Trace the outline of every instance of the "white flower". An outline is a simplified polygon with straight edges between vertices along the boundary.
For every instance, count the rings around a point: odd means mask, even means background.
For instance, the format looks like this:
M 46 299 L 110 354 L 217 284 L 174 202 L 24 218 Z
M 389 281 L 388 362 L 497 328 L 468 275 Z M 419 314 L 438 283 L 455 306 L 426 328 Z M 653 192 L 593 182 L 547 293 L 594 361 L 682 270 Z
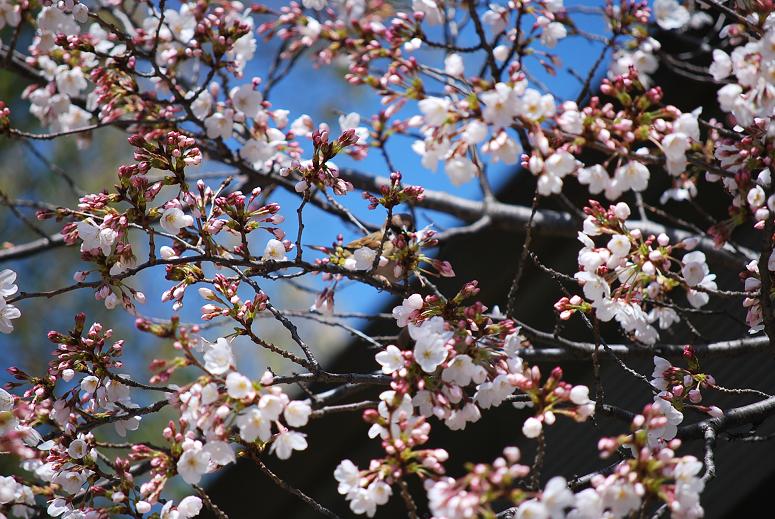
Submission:
M 688 136 L 679 132 L 666 135 L 662 140 L 662 148 L 665 155 L 669 161 L 685 161 L 685 155 L 687 150 L 690 146 Z
M 325 8 L 327 4 L 327 0 L 302 0 L 302 3 L 305 8 L 317 10 L 319 11 Z
M 382 481 L 377 480 L 371 483 L 367 488 L 367 492 L 371 500 L 372 500 L 378 505 L 382 505 L 386 504 L 392 494 L 392 489 L 389 485 Z
M 433 373 L 439 365 L 446 360 L 448 354 L 446 343 L 451 336 L 451 332 L 444 331 L 444 320 L 437 316 L 423 322 L 421 326 L 414 326 L 410 325 L 409 331 L 411 336 L 416 342 L 413 353 L 415 360 L 426 373 Z
M 709 68 L 709 73 L 713 76 L 714 80 L 719 81 L 729 76 L 732 71 L 732 62 L 730 57 L 727 53 L 720 49 L 714 49 L 712 54 L 713 58 L 713 61 Z
M 200 93 L 198 97 L 191 102 L 191 110 L 196 117 L 201 120 L 205 118 L 211 111 L 213 100 L 212 95 L 207 91 L 205 90 Z
M 482 15 L 482 22 L 487 25 L 488 25 L 493 34 L 498 34 L 504 31 L 507 26 L 508 11 L 505 7 L 495 3 L 491 3 L 488 10 Z
M 404 367 L 404 359 L 400 349 L 393 345 L 388 345 L 385 350 L 378 352 L 375 356 L 376 361 L 382 366 L 382 372 L 385 374 L 390 374 Z
M 222 113 L 219 112 L 207 117 L 204 122 L 206 129 L 207 137 L 211 139 L 221 138 L 226 140 L 232 137 L 233 129 L 233 115 L 232 110 L 227 110 Z
M 7 412 L 13 410 L 13 400 L 14 402 L 13 396 L 4 389 L 0 388 L 0 412 Z
M 653 10 L 657 23 L 664 30 L 679 29 L 685 26 L 689 23 L 691 16 L 688 10 L 682 5 L 675 0 L 655 0 L 653 4 Z
M 75 470 L 66 470 L 58 473 L 53 477 L 53 482 L 61 486 L 64 491 L 69 494 L 74 494 L 78 492 L 86 481 L 90 472 L 91 471 L 86 470 L 79 472 Z
M 590 194 L 598 194 L 606 190 L 611 180 L 607 172 L 603 166 L 599 164 L 595 164 L 595 165 L 585 168 L 578 169 L 577 178 L 580 183 L 588 186 Z
M 509 137 L 505 131 L 501 131 L 496 137 L 492 139 L 483 146 L 483 151 L 491 155 L 493 163 L 502 162 L 508 165 L 517 163 L 522 152 L 521 144 Z
M 0 297 L 6 298 L 13 295 L 17 292 L 18 288 L 15 283 L 16 278 L 17 274 L 13 271 L 9 269 L 5 269 L 0 272 Z
M 510 126 L 518 112 L 518 99 L 517 94 L 513 88 L 504 83 L 497 83 L 494 89 L 483 93 L 479 96 L 484 106 L 482 113 L 483 120 L 492 125 L 496 130 L 502 128 Z
M 414 356 L 415 360 L 426 373 L 433 373 L 440 364 L 443 363 L 447 356 L 447 350 L 440 341 L 422 340 L 416 344 L 414 350 Z
M 99 384 L 99 379 L 95 376 L 91 375 L 86 377 L 81 381 L 80 388 L 84 391 L 89 394 L 93 394 L 96 390 Z
M 576 159 L 568 152 L 564 150 L 559 150 L 547 158 L 544 162 L 544 171 L 555 175 L 562 178 L 575 170 L 577 166 Z
M 303 401 L 293 400 L 285 408 L 283 415 L 288 425 L 295 427 L 301 427 L 307 424 L 310 415 L 312 411 L 309 404 Z
M 203 474 L 207 472 L 210 460 L 210 454 L 200 447 L 189 449 L 183 452 L 177 463 L 177 471 L 186 483 L 191 484 L 196 484 L 200 481 Z
M 618 186 L 622 192 L 631 189 L 638 192 L 644 191 L 647 187 L 650 176 L 648 168 L 642 164 L 636 161 L 631 161 L 626 164 L 616 169 L 614 178 L 618 182 Z
M 403 300 L 402 305 L 394 308 L 392 312 L 393 316 L 397 321 L 397 325 L 400 327 L 406 327 L 410 318 L 423 306 L 423 297 L 419 294 L 413 294 Z
M 7 304 L 3 298 L 0 298 L 0 332 L 7 334 L 11 333 L 13 331 L 13 327 L 11 320 L 19 318 L 21 314 L 20 310 L 13 305 Z
M 740 100 L 743 89 L 741 86 L 735 83 L 731 83 L 724 86 L 717 91 L 717 98 L 721 109 L 727 112 L 733 111 L 735 107 Z
M 18 484 L 15 479 L 11 476 L 0 476 L 0 504 L 4 504 L 12 502 L 15 500 L 16 493 L 18 488 Z
M 574 275 L 577 280 L 581 282 L 585 297 L 593 302 L 599 301 L 610 297 L 610 285 L 601 277 L 588 272 L 579 272 Z
M 547 509 L 542 503 L 534 499 L 530 499 L 520 504 L 515 515 L 515 519 L 547 519 L 550 517 Z
M 460 77 L 464 75 L 464 64 L 462 58 L 459 54 L 454 53 L 450 53 L 444 60 L 445 70 L 446 73 L 452 76 Z
M 201 499 L 196 496 L 188 496 L 181 500 L 177 507 L 177 509 L 180 519 L 188 519 L 197 516 L 200 512 L 203 505 Z
M 463 354 L 456 356 L 449 365 L 442 371 L 442 380 L 446 382 L 451 382 L 456 384 L 461 387 L 467 386 L 472 382 L 479 384 L 484 382 L 487 374 L 483 367 L 478 365 L 474 364 L 470 356 Z
M 264 251 L 263 260 L 284 261 L 286 260 L 286 250 L 284 244 L 280 241 L 276 239 L 270 239 L 267 244 Z
M 575 509 L 572 517 L 575 519 L 598 519 L 603 517 L 603 505 L 601 497 L 595 489 L 591 488 L 587 488 L 576 494 L 575 499 Z
M 573 506 L 575 500 L 573 492 L 568 489 L 565 478 L 559 476 L 550 479 L 547 483 L 541 495 L 541 503 L 546 507 L 547 511 L 552 519 L 565 519 L 565 509 Z
M 426 124 L 433 126 L 441 126 L 446 120 L 450 106 L 450 102 L 447 98 L 428 97 L 419 101 L 418 106 L 424 117 Z
M 432 171 L 436 171 L 438 162 L 448 154 L 450 145 L 448 140 L 444 139 L 439 142 L 429 138 L 424 141 L 418 139 L 412 143 L 412 148 L 414 152 L 421 156 L 421 163 L 423 167 Z
M 556 46 L 557 42 L 567 36 L 567 31 L 564 25 L 558 22 L 550 22 L 544 17 L 539 17 L 537 24 L 544 26 L 540 38 L 541 43 L 547 47 L 552 48 Z M 542 19 L 546 21 L 542 23 Z
M 160 219 L 160 225 L 169 234 L 177 235 L 183 227 L 184 228 L 193 225 L 194 221 L 193 217 L 184 213 L 179 207 L 171 207 L 164 211 Z
M 524 94 L 519 100 L 517 107 L 517 113 L 522 117 L 531 121 L 538 121 L 545 117 L 551 117 L 555 112 L 556 108 L 554 98 L 551 94 L 546 94 L 542 95 L 537 91 L 533 89 L 527 89 Z
M 265 394 L 260 397 L 258 406 L 264 417 L 271 421 L 277 420 L 282 412 L 286 402 L 287 402 L 287 396 L 283 394 L 279 396 L 275 394 Z
M 236 461 L 235 455 L 229 443 L 225 441 L 219 441 L 209 441 L 203 448 L 210 456 L 210 460 L 217 465 L 226 465 Z
M 533 417 L 530 417 L 525 420 L 522 429 L 523 434 L 528 438 L 534 438 L 538 437 L 541 433 L 542 429 L 542 425 L 541 421 Z
M 209 372 L 215 375 L 220 375 L 226 373 L 230 368 L 234 361 L 232 350 L 228 342 L 225 338 L 218 338 L 215 343 L 209 344 L 207 350 L 204 355 L 205 367 Z
M 0 3 L 0 29 L 2 29 L 6 24 L 13 27 L 17 27 L 21 20 L 20 6 L 14 4 L 7 0 L 2 0 Z
M 623 258 L 629 254 L 631 247 L 631 243 L 628 236 L 620 234 L 614 234 L 607 244 L 607 247 L 611 252 L 614 257 Z
M 230 372 L 226 379 L 226 386 L 228 395 L 232 398 L 239 399 L 247 398 L 251 399 L 256 395 L 251 380 L 238 372 Z
M 270 159 L 275 155 L 277 151 L 272 143 L 268 142 L 263 139 L 248 139 L 240 150 L 240 157 L 253 164 L 260 164 Z
M 281 432 L 280 432 L 273 442 L 270 448 L 270 453 L 276 453 L 278 458 L 284 460 L 290 458 L 293 450 L 301 451 L 306 449 L 308 445 L 304 434 L 294 431 L 286 430 Z
M 241 112 L 248 118 L 255 118 L 259 112 L 263 98 L 261 93 L 253 88 L 253 84 L 245 84 L 233 88 L 230 93 L 231 100 L 234 107 L 237 111 Z
M 73 458 L 80 459 L 84 457 L 88 451 L 88 446 L 86 442 L 81 438 L 77 438 L 70 443 L 67 450 L 69 455 Z
M 193 13 L 187 4 L 182 4 L 180 12 L 173 9 L 168 9 L 164 11 L 165 19 L 165 23 L 171 32 L 181 43 L 188 43 L 194 37 L 197 21 Z
M 87 252 L 100 249 L 105 256 L 109 256 L 111 252 L 113 244 L 117 237 L 117 233 L 113 229 L 107 228 L 103 229 L 96 225 L 92 219 L 88 219 L 81 221 L 76 224 L 77 233 L 82 241 L 81 252 Z
M 614 517 L 625 517 L 631 512 L 637 510 L 640 506 L 641 500 L 633 484 L 628 481 L 624 481 L 619 478 L 615 478 L 609 483 L 607 479 L 605 484 L 597 488 L 603 500 L 603 504 L 604 508 L 610 508 Z
M 240 430 L 240 437 L 247 442 L 253 442 L 257 438 L 266 443 L 271 437 L 271 421 L 266 419 L 260 410 L 255 406 L 251 406 L 238 415 L 236 422 L 237 426 Z
M 705 256 L 702 252 L 697 251 L 686 254 L 682 259 L 682 275 L 687 284 L 691 287 L 696 286 L 702 282 L 709 273 L 709 269 L 707 265 Z
M 470 181 L 476 177 L 478 169 L 474 163 L 469 159 L 465 157 L 455 157 L 445 162 L 445 172 L 454 186 L 460 186 Z
M 750 206 L 754 210 L 764 205 L 766 201 L 766 195 L 764 191 L 761 186 L 757 185 L 750 189 L 747 195 L 747 201 Z
M 664 393 L 654 396 L 654 407 L 663 414 L 668 422 L 662 427 L 648 430 L 648 436 L 649 444 L 654 448 L 663 441 L 669 441 L 676 437 L 677 431 L 677 427 L 683 420 L 683 414 L 679 411 L 668 401 L 663 398 Z
M 582 133 L 583 129 L 583 116 L 579 111 L 576 103 L 572 101 L 567 101 L 562 104 L 563 112 L 557 119 L 557 123 L 563 131 L 576 135 Z
M 83 73 L 83 71 L 80 67 L 70 68 L 66 65 L 62 65 L 57 68 L 56 77 L 57 91 L 70 97 L 78 97 L 81 91 L 85 89 L 88 85 Z
M 357 466 L 352 463 L 352 461 L 346 459 L 341 461 L 334 471 L 334 477 L 339 483 L 338 488 L 338 492 L 343 495 L 348 494 L 359 487 L 360 479 L 360 474 Z
M 487 126 L 479 120 L 471 120 L 466 126 L 461 135 L 461 139 L 466 143 L 470 145 L 477 144 L 483 141 L 487 135 Z

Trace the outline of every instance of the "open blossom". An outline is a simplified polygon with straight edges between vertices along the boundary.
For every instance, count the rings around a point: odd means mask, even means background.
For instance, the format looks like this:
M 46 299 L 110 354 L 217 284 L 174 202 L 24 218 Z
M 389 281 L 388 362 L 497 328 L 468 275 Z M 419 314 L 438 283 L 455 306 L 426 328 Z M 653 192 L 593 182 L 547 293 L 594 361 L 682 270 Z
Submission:
M 95 250 L 100 250 L 106 256 L 110 255 L 113 245 L 117 237 L 116 231 L 110 228 L 102 228 L 95 224 L 93 220 L 90 218 L 77 223 L 77 231 L 79 236 L 83 242 L 81 248 L 82 253 Z
M 404 366 L 404 359 L 400 349 L 393 345 L 389 345 L 384 350 L 379 352 L 375 356 L 376 361 L 382 366 L 382 372 L 386 374 L 390 374 L 398 370 Z
M 226 379 L 226 386 L 229 396 L 236 399 L 252 399 L 255 395 L 255 390 L 250 379 L 237 372 L 230 372 Z
M 450 106 L 449 100 L 445 98 L 429 97 L 422 100 L 417 104 L 424 117 L 426 123 L 432 126 L 441 126 L 446 120 Z
M 418 310 L 422 308 L 423 304 L 423 297 L 419 294 L 414 294 L 403 300 L 402 304 L 393 309 L 393 316 L 396 320 L 399 327 L 406 327 L 410 319 L 416 316 Z
M 622 191 L 632 190 L 638 192 L 646 190 L 650 176 L 648 168 L 639 162 L 635 161 L 631 161 L 616 169 L 614 176 L 618 184 L 618 188 Z
M 7 298 L 11 296 L 17 292 L 18 288 L 15 283 L 17 274 L 13 270 L 5 269 L 0 272 L 0 297 Z
M 543 28 L 540 38 L 541 43 L 547 47 L 554 48 L 559 40 L 564 39 L 567 35 L 567 30 L 562 23 L 549 21 L 546 17 L 539 17 L 537 24 Z
M 284 261 L 287 259 L 286 254 L 286 250 L 284 244 L 280 241 L 276 239 L 270 239 L 267 243 L 264 251 L 263 260 Z
M 237 416 L 236 423 L 240 431 L 240 436 L 244 441 L 253 442 L 258 438 L 263 442 L 267 442 L 271 437 L 271 420 L 267 419 L 262 412 L 257 406 L 250 406 Z
M 160 224 L 165 231 L 171 234 L 177 235 L 183 228 L 193 225 L 194 221 L 193 217 L 184 213 L 179 207 L 171 207 L 164 211 L 160 219 Z
M 226 140 L 231 138 L 233 133 L 233 110 L 226 110 L 223 112 L 218 112 L 206 118 L 204 122 L 208 138 L 214 139 L 219 138 Z
M 655 0 L 653 5 L 654 13 L 657 23 L 661 28 L 666 30 L 682 28 L 689 23 L 691 16 L 688 10 L 676 0 Z
M 11 333 L 13 330 L 13 325 L 11 321 L 20 317 L 21 313 L 19 309 L 13 305 L 7 304 L 3 298 L 0 298 L 0 332 L 7 334 Z
M 504 83 L 497 83 L 494 89 L 481 94 L 481 99 L 484 106 L 482 113 L 483 120 L 490 124 L 496 129 L 502 128 L 510 126 L 518 114 L 518 100 L 519 92 L 510 86 Z
M 445 165 L 445 171 L 453 185 L 458 186 L 462 185 L 472 180 L 476 177 L 478 169 L 474 163 L 469 159 L 465 157 L 455 157 L 455 158 L 448 160 Z
M 208 345 L 204 355 L 205 367 L 211 374 L 219 375 L 226 373 L 234 363 L 234 359 L 231 347 L 225 338 L 218 338 L 215 343 Z
M 201 479 L 202 475 L 206 473 L 208 469 L 210 461 L 210 454 L 205 450 L 200 447 L 193 447 L 184 451 L 177 463 L 177 470 L 185 482 L 189 484 L 197 484 Z
M 709 273 L 709 269 L 704 254 L 698 250 L 687 254 L 682 259 L 683 265 L 681 271 L 682 275 L 689 286 L 693 287 L 699 285 Z
M 296 427 L 301 427 L 307 424 L 312 410 L 309 404 L 302 401 L 295 400 L 288 403 L 283 411 L 283 415 L 289 426 Z
M 448 355 L 446 344 L 451 336 L 451 332 L 445 331 L 443 318 L 438 317 L 434 317 L 425 321 L 419 326 L 410 325 L 409 329 L 411 337 L 415 340 L 415 346 L 413 351 L 415 360 L 426 373 L 433 373 L 439 365 L 445 361 Z
M 270 453 L 276 453 L 278 458 L 284 460 L 289 458 L 294 450 L 302 451 L 306 449 L 308 445 L 304 434 L 296 431 L 284 430 L 277 435 L 270 448 Z
M 249 118 L 255 118 L 258 114 L 261 107 L 261 103 L 263 99 L 262 94 L 258 91 L 250 84 L 244 84 L 231 90 L 230 95 L 232 103 L 235 109 Z

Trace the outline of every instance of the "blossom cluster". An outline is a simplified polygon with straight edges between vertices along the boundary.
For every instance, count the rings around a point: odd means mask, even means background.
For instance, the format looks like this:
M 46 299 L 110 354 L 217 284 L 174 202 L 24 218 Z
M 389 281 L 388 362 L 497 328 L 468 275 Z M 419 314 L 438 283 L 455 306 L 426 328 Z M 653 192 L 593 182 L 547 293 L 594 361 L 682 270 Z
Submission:
M 404 388 L 412 394 L 412 402 L 423 416 L 440 418 L 451 430 L 464 429 L 467 423 L 481 419 L 481 410 L 499 406 L 518 390 L 527 397 L 517 405 L 528 405 L 535 413 L 524 422 L 523 433 L 533 439 L 540 434 L 543 424 L 552 425 L 558 415 L 565 415 L 582 422 L 594 412 L 594 403 L 588 399 L 588 387 L 581 385 L 574 386 L 562 380 L 562 370 L 556 367 L 542 385 L 540 369 L 536 366 L 530 367 L 519 356 L 523 341 L 516 326 L 511 320 L 494 321 L 486 313 L 486 307 L 480 303 L 467 306 L 461 302 L 479 291 L 475 283 L 470 283 L 448 302 L 443 302 L 433 295 L 424 299 L 418 294 L 411 295 L 392 311 L 398 325 L 404 327 L 414 345 L 411 349 L 402 349 L 395 345 L 389 345 L 375 356 L 384 373 L 392 376 L 394 386 Z
M 574 276 L 582 287 L 585 300 L 577 296 L 563 298 L 554 305 L 564 319 L 569 319 L 576 311 L 591 312 L 600 320 L 606 322 L 614 320 L 637 341 L 647 344 L 654 344 L 660 336 L 654 324 L 664 330 L 679 322 L 680 318 L 672 304 L 672 293 L 675 288 L 683 287 L 686 298 L 693 308 L 700 308 L 709 302 L 709 292 L 716 290 L 715 275 L 710 273 L 705 254 L 699 251 L 686 252 L 680 259 L 676 258 L 676 252 L 692 250 L 696 245 L 697 239 L 687 239 L 672 245 L 666 234 L 644 236 L 639 228 L 629 229 L 626 223 L 631 214 L 629 206 L 621 202 L 606 209 L 598 202 L 590 201 L 579 240 L 584 246 L 578 253 L 579 271 Z M 597 246 L 593 240 L 603 236 L 607 241 L 604 247 Z

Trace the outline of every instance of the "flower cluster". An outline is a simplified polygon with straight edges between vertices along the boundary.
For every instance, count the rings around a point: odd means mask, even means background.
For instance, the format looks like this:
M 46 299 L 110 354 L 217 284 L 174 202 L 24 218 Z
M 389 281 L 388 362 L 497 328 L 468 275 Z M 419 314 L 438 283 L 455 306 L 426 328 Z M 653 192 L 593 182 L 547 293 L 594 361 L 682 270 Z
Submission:
M 578 253 L 579 271 L 575 277 L 582 286 L 586 300 L 577 297 L 561 299 L 555 306 L 565 320 L 576 311 L 591 312 L 600 320 L 606 322 L 615 319 L 624 331 L 643 344 L 654 344 L 659 336 L 654 323 L 664 330 L 679 322 L 679 315 L 673 308 L 671 293 L 676 287 L 683 287 L 688 301 L 695 309 L 704 306 L 709 300 L 708 293 L 716 289 L 715 275 L 710 274 L 705 255 L 699 251 L 687 252 L 680 260 L 675 257 L 675 252 L 690 250 L 696 246 L 696 240 L 688 239 L 672 245 L 666 234 L 644 236 L 638 228 L 628 229 L 626 222 L 630 215 L 630 207 L 623 201 L 606 209 L 596 201 L 592 201 L 585 209 L 586 217 L 579 239 L 584 246 Z M 597 246 L 592 238 L 605 237 L 607 241 L 604 247 Z
M 601 517 L 604 510 L 608 511 L 612 517 L 625 517 L 639 509 L 646 500 L 656 498 L 666 503 L 674 519 L 695 519 L 705 516 L 698 496 L 704 487 L 704 480 L 698 477 L 703 465 L 693 456 L 678 457 L 675 452 L 681 445 L 680 440 L 675 439 L 654 448 L 650 441 L 654 434 L 669 425 L 669 418 L 664 415 L 659 406 L 645 406 L 642 414 L 636 415 L 632 422 L 631 434 L 601 439 L 598 446 L 603 458 L 611 457 L 621 446 L 630 449 L 634 458 L 619 463 L 609 476 L 597 475 L 592 480 L 593 489 L 588 490 L 586 505 L 598 515 L 587 514 L 579 517 Z
M 418 448 L 428 441 L 430 427 L 425 418 L 414 414 L 411 397 L 407 394 L 392 390 L 381 393 L 378 409 L 371 409 L 364 412 L 364 420 L 372 424 L 369 434 L 372 438 L 378 436 L 382 439 L 382 446 L 385 452 L 385 458 L 372 459 L 368 469 L 360 470 L 351 460 L 343 460 L 336 468 L 334 476 L 338 482 L 338 493 L 345 495 L 353 512 L 373 517 L 377 506 L 386 504 L 392 495 L 392 487 L 408 475 L 414 474 L 423 479 L 429 478 L 434 479 L 444 474 L 443 462 L 447 460 L 449 454 L 442 449 L 422 449 Z
M 417 293 L 407 298 L 392 312 L 399 326 L 404 327 L 414 345 L 412 349 L 403 349 L 391 344 L 375 356 L 384 374 L 391 374 L 394 387 L 405 388 L 413 394 L 412 401 L 422 415 L 428 417 L 435 416 L 453 430 L 465 428 L 466 424 L 481 419 L 481 409 L 499 406 L 519 389 L 525 396 L 524 403 L 534 408 L 534 415 L 526 420 L 522 432 L 532 439 L 540 434 L 543 424 L 552 425 L 558 413 L 582 422 L 594 412 L 594 403 L 589 400 L 587 386 L 574 386 L 562 380 L 562 370 L 557 367 L 542 385 L 539 367 L 530 367 L 518 356 L 522 343 L 518 330 L 510 320 L 495 322 L 485 314 L 486 308 L 480 302 L 466 307 L 461 301 L 479 292 L 475 283 L 469 283 L 450 302 L 443 302 L 433 295 L 424 299 Z

